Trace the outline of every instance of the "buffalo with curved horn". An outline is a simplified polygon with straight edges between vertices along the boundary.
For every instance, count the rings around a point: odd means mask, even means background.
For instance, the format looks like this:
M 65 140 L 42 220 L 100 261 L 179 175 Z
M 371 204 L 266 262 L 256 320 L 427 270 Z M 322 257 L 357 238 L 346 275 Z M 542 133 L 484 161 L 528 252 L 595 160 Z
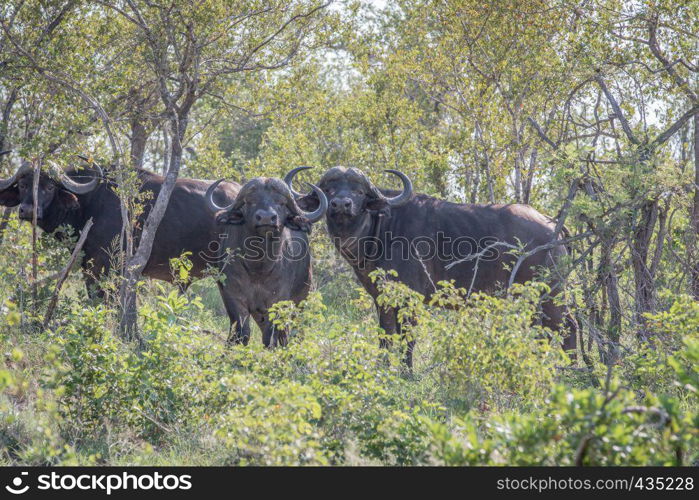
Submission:
M 90 180 L 85 183 L 78 182 L 67 175 L 56 166 L 52 164 L 50 170 L 52 175 L 41 174 L 39 182 L 37 216 L 43 229 L 51 232 L 60 224 L 59 220 L 49 214 L 47 209 L 55 203 L 59 206 L 62 202 L 71 201 L 75 195 L 86 195 L 96 189 L 102 177 L 102 171 L 98 168 L 87 173 Z M 0 204 L 8 207 L 19 205 L 18 211 L 20 219 L 31 220 L 33 216 L 34 201 L 33 196 L 33 167 L 25 160 L 14 175 L 7 179 L 0 179 Z
M 275 328 L 269 316 L 269 309 L 277 302 L 289 300 L 298 303 L 306 298 L 310 289 L 312 274 L 308 237 L 312 224 L 323 218 L 327 209 L 327 199 L 320 188 L 310 185 L 319 202 L 313 211 L 307 212 L 299 207 L 292 193 L 285 183 L 279 179 L 259 177 L 251 180 L 242 187 L 235 201 L 225 206 L 219 205 L 212 197 L 219 180 L 210 187 L 206 196 L 210 210 L 218 214 L 216 220 L 227 227 L 225 241 L 227 256 L 222 267 L 226 277 L 225 287 L 231 295 L 241 319 L 234 334 L 229 338 L 229 342 L 247 344 L 250 336 L 250 316 L 259 325 L 266 348 L 286 344 L 288 332 Z
M 46 172 L 41 173 L 39 181 L 37 215 L 39 227 L 61 239 L 65 233 L 58 228 L 63 227 L 78 233 L 91 217 L 94 224 L 83 246 L 84 256 L 82 267 L 90 296 L 103 299 L 104 293 L 98 283 L 110 271 L 122 228 L 120 201 L 113 182 L 106 180 L 102 169 L 86 160 L 85 165 L 64 172 L 54 165 Z M 212 181 L 181 178 L 177 180 L 164 216 L 156 234 L 150 258 L 143 272 L 145 276 L 178 284 L 184 290 L 193 279 L 205 277 L 207 269 L 219 266 L 219 227 L 207 206 L 206 192 Z M 26 162 L 9 178 L 0 180 L 0 204 L 9 207 L 19 206 L 19 218 L 31 221 L 35 201 L 33 195 L 33 169 Z M 144 223 L 164 182 L 164 177 L 137 168 L 140 193 L 148 193 L 143 212 L 138 218 L 134 234 L 137 243 Z M 171 270 L 171 260 L 182 256 L 187 253 L 192 265 L 187 282 L 182 283 Z M 234 183 L 217 184 L 216 198 L 222 203 L 229 203 L 236 198 L 240 186 Z M 221 284 L 219 288 L 232 326 L 240 322 L 228 292 Z
M 398 170 L 386 170 L 402 180 L 403 190 L 399 192 L 378 189 L 364 173 L 355 168 L 333 167 L 325 173 L 318 184 L 329 200 L 327 227 L 336 248 L 352 267 L 359 281 L 376 302 L 380 325 L 388 336 L 400 333 L 402 328 L 395 308 L 379 306 L 376 300 L 380 292 L 369 276 L 376 268 L 397 271 L 399 280 L 428 299 L 435 291 L 435 283 L 454 280 L 456 286 L 468 290 L 494 293 L 508 285 L 511 269 L 517 257 L 508 252 L 509 248 L 518 247 L 520 241 L 526 244 L 524 252 L 551 243 L 555 233 L 555 222 L 529 206 L 518 204 L 496 205 L 456 204 L 422 194 L 413 195 L 410 179 Z M 542 323 L 555 330 L 568 329 L 563 348 L 570 350 L 576 349 L 576 323 L 566 308 L 555 301 L 553 295 L 562 291 L 557 272 L 550 272 L 552 293 L 542 302 Z M 568 251 L 560 244 L 535 253 L 524 260 L 515 277 L 515 282 L 522 283 L 535 279 L 539 270 L 553 271 L 557 263 Z M 299 207 L 311 209 L 319 204 L 315 192 L 306 195 L 295 193 Z M 298 167 L 288 173 L 284 179 L 291 188 L 294 176 L 310 167 Z M 407 343 L 405 362 L 411 368 L 414 343 L 413 339 Z M 381 345 L 388 348 L 390 340 L 383 339 Z

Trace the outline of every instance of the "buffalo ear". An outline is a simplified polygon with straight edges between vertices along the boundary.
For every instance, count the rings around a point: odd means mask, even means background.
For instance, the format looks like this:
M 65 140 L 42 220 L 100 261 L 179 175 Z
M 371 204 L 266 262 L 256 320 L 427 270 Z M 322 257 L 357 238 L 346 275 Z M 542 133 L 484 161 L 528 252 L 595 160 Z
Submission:
M 19 190 L 15 186 L 0 192 L 0 206 L 10 207 L 14 207 L 20 204 L 19 194 Z
M 292 215 L 287 218 L 285 223 L 286 227 L 287 227 L 293 230 L 302 231 L 310 234 L 312 225 L 305 217 Z
M 224 212 L 220 214 L 216 217 L 216 221 L 218 224 L 233 225 L 239 225 L 244 223 L 244 217 L 242 212 L 238 210 L 231 210 L 233 211 Z
M 312 212 L 318 209 L 320 201 L 315 191 L 300 198 L 296 199 L 296 203 L 303 211 L 308 212 Z
M 77 210 L 80 208 L 79 200 L 74 194 L 64 190 L 58 190 L 56 195 L 57 201 L 64 209 L 68 211 Z

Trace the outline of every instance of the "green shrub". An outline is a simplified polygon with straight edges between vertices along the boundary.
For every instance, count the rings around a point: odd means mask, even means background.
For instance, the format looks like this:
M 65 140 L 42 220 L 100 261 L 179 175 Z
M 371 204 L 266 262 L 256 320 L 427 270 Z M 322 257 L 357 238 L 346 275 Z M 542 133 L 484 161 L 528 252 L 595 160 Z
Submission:
M 171 291 L 141 306 L 140 323 L 143 345 L 125 343 L 112 333 L 115 321 L 112 310 L 75 306 L 57 329 L 35 337 L 20 334 L 12 305 L 2 311 L 6 321 L 1 339 L 6 365 L 0 372 L 0 438 L 3 463 L 52 464 L 165 464 L 310 465 L 330 464 L 457 465 L 649 465 L 691 464 L 699 457 L 697 308 L 695 302 L 679 296 L 665 312 L 648 317 L 648 326 L 664 340 L 654 350 L 648 347 L 623 356 L 610 374 L 608 388 L 576 387 L 580 382 L 559 368 L 568 361 L 558 348 L 559 339 L 534 322 L 541 285 L 516 286 L 508 297 L 471 296 L 443 282 L 429 305 L 386 273 L 376 276 L 383 291 L 382 303 L 404 307 L 403 317 L 415 324 L 408 332 L 419 340 L 415 373 L 407 376 L 401 368 L 399 342 L 389 354 L 378 347 L 379 327 L 361 295 L 354 320 L 325 306 L 318 292 L 298 306 L 285 301 L 272 308 L 273 321 L 291 332 L 289 346 L 268 351 L 255 336 L 249 346 L 228 346 L 201 327 L 202 302 Z
M 99 308 L 81 308 L 75 307 L 70 324 L 58 330 L 51 338 L 56 343 L 59 357 L 50 349 L 47 355 L 52 363 L 48 387 L 53 388 L 58 399 L 59 409 L 65 419 L 65 428 L 76 440 L 96 433 L 105 432 L 108 427 L 123 425 L 128 419 L 128 403 L 129 381 L 128 374 L 130 353 L 106 326 L 109 311 Z
M 238 375 L 221 381 L 230 409 L 220 417 L 216 436 L 224 441 L 231 450 L 230 463 L 244 465 L 283 465 L 326 464 L 327 460 L 320 445 L 321 434 L 317 424 L 322 415 L 321 406 L 310 387 L 295 382 L 281 381 L 276 384 L 266 384 L 253 380 L 251 376 Z

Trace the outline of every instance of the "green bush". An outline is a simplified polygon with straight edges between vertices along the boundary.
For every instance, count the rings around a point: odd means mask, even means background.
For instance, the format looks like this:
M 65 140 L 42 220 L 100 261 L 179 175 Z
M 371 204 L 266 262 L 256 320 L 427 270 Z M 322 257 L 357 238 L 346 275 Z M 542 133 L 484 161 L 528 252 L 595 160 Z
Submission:
M 505 297 L 470 295 L 443 282 L 430 303 L 382 273 L 382 303 L 406 307 L 402 314 L 414 324 L 408 332 L 418 340 L 415 372 L 410 376 L 402 371 L 399 341 L 388 354 L 378 347 L 379 328 L 362 295 L 352 304 L 357 320 L 326 307 L 319 292 L 298 306 L 288 302 L 277 304 L 272 312 L 275 323 L 291 332 L 289 346 L 267 351 L 255 335 L 248 346 L 227 346 L 200 325 L 206 313 L 200 300 L 168 292 L 143 305 L 139 316 L 143 344 L 126 343 L 114 335 L 114 312 L 104 308 L 74 307 L 59 327 L 34 337 L 20 335 L 16 308 L 10 304 L 2 311 L 5 321 L 0 339 L 6 358 L 0 373 L 0 435 L 3 463 L 54 464 L 124 463 L 274 465 L 365 464 L 520 465 L 591 465 L 690 464 L 699 458 L 698 414 L 699 310 L 693 301 L 679 296 L 665 312 L 648 317 L 648 325 L 664 342 L 624 355 L 612 369 L 604 387 L 580 387 L 580 379 L 564 368 L 570 362 L 558 348 L 559 338 L 533 321 L 542 285 L 517 286 Z
M 224 441 L 227 447 L 231 449 L 232 455 L 228 460 L 230 464 L 278 465 L 326 464 L 327 460 L 320 443 L 321 438 L 320 429 L 316 423 L 322 418 L 321 406 L 310 387 L 295 382 L 281 381 L 276 384 L 265 384 L 254 380 L 251 376 L 238 375 L 221 381 L 222 389 L 226 392 L 229 410 L 219 417 L 219 423 L 215 435 Z
M 552 332 L 534 323 L 538 298 L 542 290 L 539 286 L 524 287 L 515 285 L 510 296 L 502 298 L 479 294 L 472 295 L 460 309 L 444 314 L 435 314 L 426 325 L 426 329 L 433 337 L 434 347 L 432 361 L 437 364 L 442 384 L 453 393 L 462 393 L 500 407 L 510 407 L 516 403 L 537 405 L 549 391 L 560 369 L 566 362 L 557 337 L 551 342 Z M 457 303 L 462 296 L 461 292 L 449 285 L 444 285 L 433 298 L 432 303 Z

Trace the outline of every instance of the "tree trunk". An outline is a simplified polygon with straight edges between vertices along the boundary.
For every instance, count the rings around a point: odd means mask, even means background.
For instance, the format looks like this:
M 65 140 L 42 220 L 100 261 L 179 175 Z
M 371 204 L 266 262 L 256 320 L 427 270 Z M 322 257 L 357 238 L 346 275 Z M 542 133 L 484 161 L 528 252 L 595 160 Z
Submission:
M 137 327 L 138 313 L 136 288 L 142 269 L 136 273 L 130 271 L 128 263 L 132 257 L 130 254 L 126 256 L 126 268 L 124 271 L 122 288 L 120 292 L 120 306 L 121 310 L 120 331 L 123 337 L 128 340 L 140 340 Z M 141 168 L 143 164 L 146 146 L 149 134 L 142 121 L 134 117 L 131 121 L 130 154 L 131 164 L 133 168 Z
M 622 329 L 622 312 L 621 303 L 618 290 L 618 278 L 613 264 L 612 251 L 616 244 L 613 237 L 610 241 L 604 243 L 601 248 L 600 265 L 601 279 L 608 302 L 609 310 L 609 322 L 607 328 L 609 345 L 604 350 L 605 354 L 602 360 L 605 364 L 610 365 L 614 363 L 618 356 L 618 350 Z
M 514 165 L 514 194 L 516 203 L 522 203 L 522 190 L 521 192 L 522 184 L 522 162 L 520 162 L 520 153 L 518 152 L 515 158 Z
M 136 340 L 140 340 L 140 336 L 138 332 L 137 323 L 138 316 L 137 311 L 137 298 L 136 287 L 139 275 L 127 270 L 122 278 L 122 285 L 120 293 L 120 298 L 119 302 L 121 315 L 119 327 L 120 333 L 123 338 L 128 341 Z
M 137 300 L 136 287 L 151 254 L 155 236 L 166 210 L 180 170 L 183 149 L 182 144 L 187 125 L 188 108 L 175 115 L 170 120 L 172 135 L 170 154 L 170 162 L 163 184 L 152 208 L 143 226 L 137 250 L 125 265 L 124 275 L 120 295 L 121 318 L 120 325 L 120 333 L 125 339 L 141 341 L 137 328 Z
M 2 112 L 2 119 L 0 122 L 0 151 L 4 150 L 6 146 L 7 142 L 7 138 L 9 126 L 9 122 L 13 107 L 17 100 L 18 94 L 18 88 L 14 87 L 11 91 L 6 102 Z
M 33 167 L 33 178 L 32 191 L 33 195 L 32 226 L 32 296 L 34 307 L 38 307 L 38 260 L 37 243 L 38 233 L 37 229 L 38 223 L 38 193 L 40 181 L 41 165 L 39 161 L 35 160 Z
M 18 90 L 16 87 L 11 90 L 2 112 L 2 117 L 0 123 L 0 151 L 4 150 L 7 144 L 7 140 L 10 116 L 18 95 Z M 4 238 L 5 231 L 7 227 L 11 213 L 13 208 L 5 207 L 0 222 L 0 246 Z
M 531 199 L 531 194 L 534 176 L 535 172 L 535 168 L 538 158 L 538 151 L 535 147 L 531 153 L 530 157 L 529 166 L 526 177 L 525 184 L 523 190 L 523 204 L 529 204 Z
M 139 118 L 134 118 L 131 122 L 131 132 L 130 143 L 131 149 L 130 153 L 131 163 L 134 168 L 142 168 L 147 142 L 149 135 L 148 131 Z
M 655 311 L 655 296 L 654 277 L 651 270 L 648 266 L 648 258 L 651 240 L 658 216 L 658 203 L 656 199 L 645 202 L 640 209 L 640 216 L 633 233 L 631 249 L 631 257 L 635 283 L 635 304 L 636 320 L 639 326 L 639 338 L 645 341 L 649 340 L 649 335 L 645 325 L 645 313 Z
M 695 300 L 699 301 L 699 257 L 697 254 L 697 246 L 699 242 L 699 113 L 695 113 L 693 117 L 694 129 L 694 138 L 693 142 L 695 175 L 694 178 L 694 191 L 692 211 L 691 215 L 692 237 L 692 246 L 690 254 L 691 262 L 693 262 L 691 270 L 691 286 L 692 294 Z

